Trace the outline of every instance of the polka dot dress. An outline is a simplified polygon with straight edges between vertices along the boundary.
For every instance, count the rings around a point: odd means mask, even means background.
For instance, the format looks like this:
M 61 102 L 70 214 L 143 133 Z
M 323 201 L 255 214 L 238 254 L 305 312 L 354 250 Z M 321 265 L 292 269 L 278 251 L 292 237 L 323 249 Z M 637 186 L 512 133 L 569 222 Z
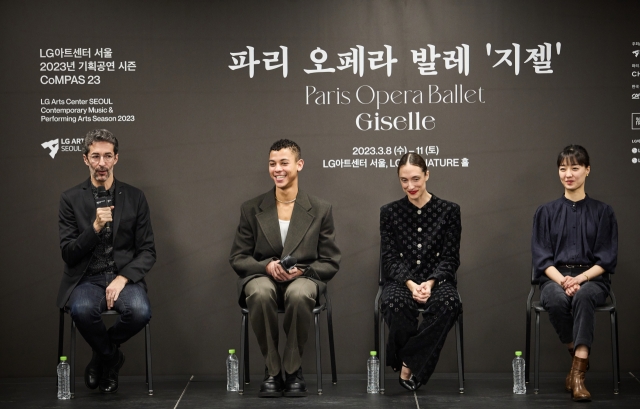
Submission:
M 382 295 L 382 312 L 389 329 L 387 349 L 387 364 L 395 370 L 400 370 L 403 362 L 410 368 L 420 382 L 426 383 L 434 371 L 447 334 L 454 324 L 461 307 L 459 296 L 456 287 L 456 272 L 459 265 L 459 254 L 461 227 L 459 205 L 432 196 L 431 200 L 421 208 L 414 206 L 406 197 L 382 207 L 380 219 L 382 259 L 386 280 Z M 425 304 L 418 304 L 405 284 L 408 279 L 418 284 L 432 279 L 436 281 L 430 297 Z M 418 327 L 418 317 L 422 310 L 423 319 Z

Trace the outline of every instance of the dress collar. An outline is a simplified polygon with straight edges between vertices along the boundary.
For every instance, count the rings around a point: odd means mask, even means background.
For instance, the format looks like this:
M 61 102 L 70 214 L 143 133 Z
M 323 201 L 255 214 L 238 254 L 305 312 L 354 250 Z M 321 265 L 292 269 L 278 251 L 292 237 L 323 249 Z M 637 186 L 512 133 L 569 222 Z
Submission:
M 405 207 L 410 208 L 418 209 L 418 210 L 426 208 L 433 203 L 438 199 L 435 194 L 434 194 L 430 192 L 431 198 L 428 202 L 426 202 L 424 206 L 420 208 L 418 207 L 410 201 L 407 195 L 406 194 L 402 200 L 405 205 Z
M 575 202 L 567 198 L 563 195 L 562 197 L 563 203 L 564 203 L 569 206 L 578 206 L 576 207 L 583 206 L 589 199 L 588 193 L 587 195 L 585 192 L 585 198 L 581 200 Z

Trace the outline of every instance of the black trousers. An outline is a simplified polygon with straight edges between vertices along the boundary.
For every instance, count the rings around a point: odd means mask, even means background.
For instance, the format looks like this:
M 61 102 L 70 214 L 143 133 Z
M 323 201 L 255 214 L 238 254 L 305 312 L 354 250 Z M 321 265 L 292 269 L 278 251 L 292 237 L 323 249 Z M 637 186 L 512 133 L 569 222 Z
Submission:
M 585 282 L 573 297 L 567 296 L 562 287 L 553 281 L 549 280 L 541 285 L 540 303 L 548 311 L 550 320 L 562 343 L 567 344 L 573 342 L 575 347 L 585 344 L 590 350 L 593 340 L 595 325 L 595 308 L 605 303 L 609 290 L 608 285 L 601 281 L 593 281 Z
M 460 307 L 460 302 L 456 288 L 453 284 L 446 282 L 432 289 L 431 297 L 427 300 L 426 304 L 419 304 L 413 300 L 412 295 L 406 285 L 395 282 L 389 281 L 385 285 L 382 295 L 382 312 L 389 329 L 387 348 L 387 365 L 391 367 L 396 371 L 400 370 L 403 362 L 410 368 L 412 372 L 421 383 L 426 383 L 434 371 L 447 335 L 457 318 Z M 422 322 L 418 325 L 419 308 L 424 309 Z

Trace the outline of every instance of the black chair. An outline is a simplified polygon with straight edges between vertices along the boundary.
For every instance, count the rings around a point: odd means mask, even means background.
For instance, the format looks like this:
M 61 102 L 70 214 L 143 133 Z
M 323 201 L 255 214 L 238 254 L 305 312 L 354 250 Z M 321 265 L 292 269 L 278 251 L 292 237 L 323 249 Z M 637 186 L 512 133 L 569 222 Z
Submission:
M 332 376 L 333 385 L 337 383 L 337 376 L 336 369 L 331 304 L 327 289 L 322 295 L 325 301 L 324 303 L 320 303 L 320 295 L 318 298 L 318 303 L 313 310 L 314 317 L 315 331 L 316 360 L 317 378 L 317 391 L 318 395 L 322 395 L 322 380 L 321 355 L 319 317 L 321 312 L 326 310 L 327 314 L 327 318 Z M 244 384 L 250 384 L 249 345 L 249 327 L 247 324 L 249 312 L 247 308 L 241 308 L 242 317 L 241 324 L 241 342 L 239 366 L 239 394 L 243 394 L 244 390 Z M 284 308 L 278 305 L 278 314 L 284 314 Z
M 75 361 L 76 339 L 76 325 L 72 318 L 71 321 L 70 346 L 70 355 L 69 359 L 70 371 L 70 387 L 71 397 L 73 398 L 75 394 Z M 146 383 L 148 386 L 148 394 L 153 396 L 153 385 L 151 365 L 151 336 L 149 323 L 147 323 L 145 327 L 145 345 L 146 367 Z M 59 361 L 59 357 L 64 355 L 63 351 L 64 335 L 64 314 L 70 312 L 65 308 L 60 308 L 59 329 L 58 358 L 57 356 L 56 365 Z M 119 313 L 113 310 L 107 310 L 102 313 L 102 315 L 119 315 Z
M 536 287 L 540 282 L 534 278 L 535 269 L 532 266 L 531 273 L 531 288 L 527 299 L 526 308 L 526 329 L 525 376 L 526 382 L 529 383 L 530 375 L 531 311 L 535 312 L 536 317 L 535 326 L 535 350 L 534 373 L 534 392 L 536 395 L 539 391 L 539 369 L 540 347 L 540 312 L 547 312 L 541 305 L 539 301 L 532 301 Z M 620 381 L 619 364 L 618 331 L 616 300 L 612 289 L 609 293 L 610 302 L 596 308 L 596 312 L 606 312 L 610 313 L 613 376 L 614 394 L 618 394 Z
M 385 338 L 385 326 L 383 320 L 380 301 L 385 281 L 385 275 L 380 254 L 379 267 L 379 288 L 375 299 L 374 308 L 374 330 L 375 350 L 379 351 L 380 359 L 380 393 L 383 394 L 385 389 L 384 383 L 385 353 L 386 355 Z M 462 301 L 460 297 L 460 307 L 455 326 L 456 332 L 457 356 L 459 389 L 459 393 L 464 393 L 464 364 L 463 341 L 463 316 Z M 420 314 L 424 312 L 424 309 L 419 309 Z

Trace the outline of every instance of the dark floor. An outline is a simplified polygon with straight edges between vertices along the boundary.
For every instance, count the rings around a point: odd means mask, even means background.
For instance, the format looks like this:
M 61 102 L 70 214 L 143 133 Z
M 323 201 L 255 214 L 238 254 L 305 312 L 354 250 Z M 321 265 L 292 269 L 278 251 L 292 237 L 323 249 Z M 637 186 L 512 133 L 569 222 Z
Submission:
M 307 398 L 291 398 L 261 399 L 256 396 L 260 384 L 257 380 L 248 385 L 244 395 L 226 392 L 225 381 L 195 376 L 190 383 L 188 377 L 155 377 L 154 382 L 154 396 L 148 396 L 143 378 L 133 377 L 122 377 L 120 389 L 115 395 L 103 395 L 85 388 L 81 378 L 77 379 L 76 398 L 69 401 L 57 401 L 54 378 L 16 379 L 0 379 L 0 408 L 40 409 L 47 408 L 116 408 L 120 409 L 157 408 L 283 408 L 303 406 L 307 409 L 334 407 L 343 408 L 456 408 L 569 408 L 574 407 L 591 408 L 640 408 L 640 382 L 628 373 L 621 374 L 620 394 L 613 394 L 610 374 L 598 374 L 587 374 L 587 385 L 594 399 L 590 404 L 574 403 L 563 389 L 564 374 L 541 374 L 540 394 L 534 395 L 529 384 L 527 395 L 515 395 L 511 393 L 512 383 L 510 374 L 468 374 L 465 384 L 465 394 L 459 394 L 456 375 L 437 374 L 415 394 L 404 391 L 393 377 L 386 380 L 386 393 L 382 395 L 367 394 L 365 378 L 361 375 L 343 375 L 336 386 L 330 383 L 330 378 L 324 381 L 324 395 L 315 394 L 315 377 L 309 375 L 307 379 L 310 392 Z

